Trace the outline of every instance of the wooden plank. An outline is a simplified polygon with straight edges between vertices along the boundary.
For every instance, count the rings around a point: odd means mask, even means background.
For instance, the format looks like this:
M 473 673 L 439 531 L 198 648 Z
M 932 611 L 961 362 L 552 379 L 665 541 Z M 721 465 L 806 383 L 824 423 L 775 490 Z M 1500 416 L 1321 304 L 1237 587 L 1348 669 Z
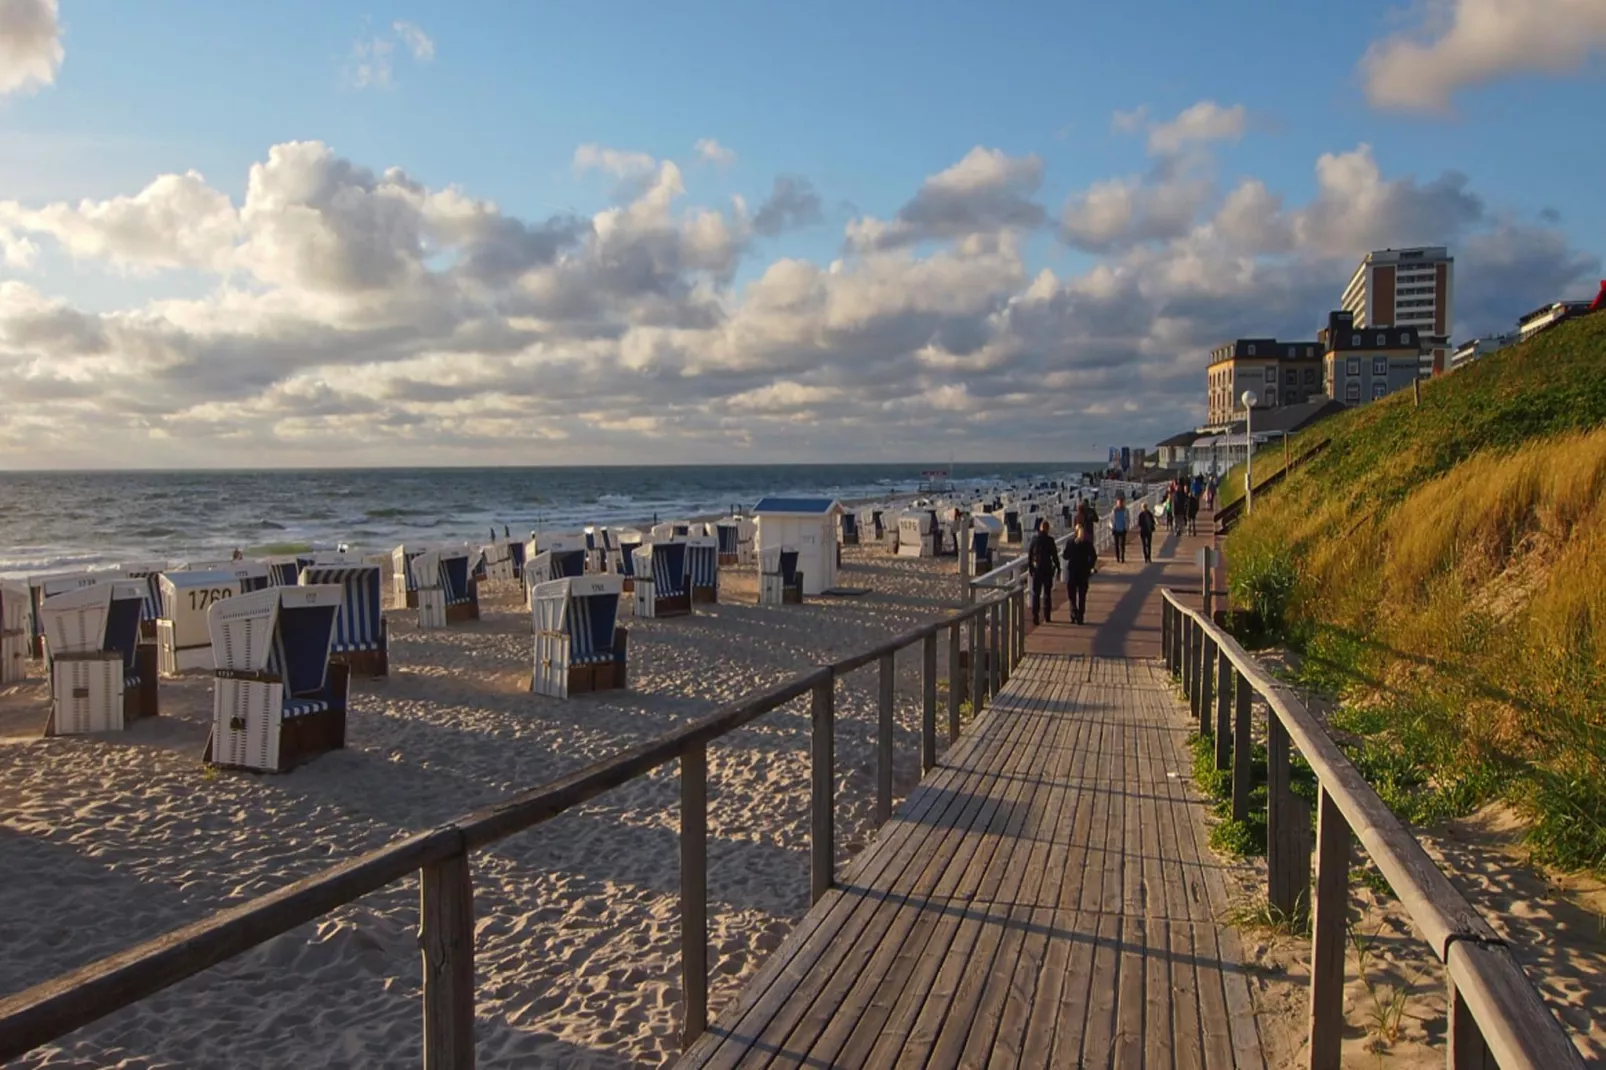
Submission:
M 680 759 L 681 797 L 681 818 L 680 841 L 682 990 L 685 995 L 681 1038 L 683 1047 L 695 1041 L 707 1028 L 708 958 L 707 901 L 707 763 L 705 745 L 693 745 Z
M 837 938 L 844 932 L 857 932 L 879 903 L 870 895 L 833 893 L 828 910 L 814 912 L 793 933 L 743 992 L 737 1003 L 682 1060 L 683 1066 L 733 1066 L 751 1046 L 761 1042 L 766 1030 L 784 1039 L 797 1019 L 785 1006 L 811 970 L 828 975 L 854 942 Z M 848 868 L 843 880 L 855 888 L 873 888 L 898 879 L 898 875 L 919 858 L 930 830 L 966 824 L 977 811 L 995 801 L 978 790 L 1000 752 L 1017 749 L 1025 722 L 1012 722 L 990 709 L 947 755 L 937 775 L 912 795 L 891 832 L 884 834 Z
M 1147 949 L 1149 921 L 1144 908 L 1139 796 L 1154 789 L 1143 766 L 1142 714 L 1133 701 L 1137 696 L 1134 689 L 1125 685 L 1109 690 L 1126 723 L 1122 733 L 1124 753 L 1120 764 L 1124 807 L 1121 870 L 1120 954 L 1116 984 L 1116 1031 L 1113 1048 L 1114 1064 L 1122 1067 L 1143 1065 L 1144 1057 Z
M 1504 946 L 1460 939 L 1452 943 L 1446 968 L 1458 997 L 1477 1024 L 1491 1057 L 1502 1070 L 1570 1070 L 1584 1066 L 1581 1056 L 1522 969 Z
M 423 1063 L 426 1070 L 472 1070 L 475 1063 L 474 1017 L 475 1005 L 473 889 L 468 857 L 464 851 L 423 867 L 421 875 L 419 940 L 423 958 Z
M 1161 748 L 1155 746 L 1152 703 L 1142 691 L 1153 687 L 1151 675 L 1140 671 L 1130 685 L 1139 692 L 1130 697 L 1135 719 L 1139 722 L 1139 768 L 1143 774 L 1139 815 L 1140 845 L 1144 891 L 1141 907 L 1145 917 L 1145 949 L 1148 956 L 1145 972 L 1146 1008 L 1142 1065 L 1163 1066 L 1177 1065 L 1170 1001 L 1174 999 L 1172 946 L 1175 916 L 1170 902 L 1167 859 L 1162 840 L 1162 817 L 1168 770 Z

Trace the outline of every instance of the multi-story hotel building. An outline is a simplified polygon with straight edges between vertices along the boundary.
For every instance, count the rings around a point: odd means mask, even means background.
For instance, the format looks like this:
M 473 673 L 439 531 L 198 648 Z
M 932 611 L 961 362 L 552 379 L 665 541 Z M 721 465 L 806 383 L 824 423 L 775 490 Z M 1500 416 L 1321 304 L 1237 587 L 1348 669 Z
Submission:
M 1316 342 L 1281 342 L 1272 338 L 1253 338 L 1225 343 L 1212 349 L 1207 375 L 1209 425 L 1221 426 L 1241 417 L 1241 394 L 1251 388 L 1257 396 L 1256 410 L 1274 409 L 1307 401 L 1323 393 L 1321 378 L 1322 350 Z
M 1342 309 L 1353 314 L 1355 327 L 1412 327 L 1422 344 L 1418 374 L 1424 378 L 1448 371 L 1452 348 L 1449 343 L 1453 311 L 1453 260 L 1446 247 L 1421 247 L 1370 252 L 1355 270 L 1339 304 Z

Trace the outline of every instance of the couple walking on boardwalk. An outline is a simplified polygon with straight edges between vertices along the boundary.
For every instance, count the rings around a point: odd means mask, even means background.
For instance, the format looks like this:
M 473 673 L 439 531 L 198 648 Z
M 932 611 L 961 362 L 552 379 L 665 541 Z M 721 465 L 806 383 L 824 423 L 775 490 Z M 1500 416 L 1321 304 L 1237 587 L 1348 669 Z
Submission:
M 1127 537 L 1133 525 L 1123 496 L 1118 496 L 1112 509 L 1110 522 L 1115 560 L 1119 563 L 1125 562 Z M 1155 527 L 1154 517 L 1146 502 L 1141 504 L 1135 525 L 1139 535 L 1145 563 L 1152 562 L 1152 538 Z
M 1086 522 L 1079 508 L 1074 534 L 1064 550 L 1064 570 L 1072 624 L 1080 624 L 1085 622 L 1086 600 L 1090 578 L 1097 566 L 1098 557 L 1093 540 L 1093 522 Z M 1028 552 L 1028 565 L 1032 586 L 1032 617 L 1034 625 L 1052 621 L 1052 597 L 1054 582 L 1061 571 L 1060 555 L 1047 520 L 1042 520 Z

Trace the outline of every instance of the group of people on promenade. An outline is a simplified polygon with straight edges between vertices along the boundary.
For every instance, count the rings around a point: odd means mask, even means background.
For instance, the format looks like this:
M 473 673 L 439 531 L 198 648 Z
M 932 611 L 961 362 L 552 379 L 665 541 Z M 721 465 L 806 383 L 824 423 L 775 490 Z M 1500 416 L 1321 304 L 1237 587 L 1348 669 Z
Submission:
M 1051 533 L 1048 520 L 1041 521 L 1027 553 L 1032 592 L 1032 624 L 1052 622 L 1052 592 L 1063 570 L 1072 624 L 1085 623 L 1087 590 L 1099 562 L 1093 535 L 1099 520 L 1096 509 L 1089 500 L 1079 503 L 1073 517 L 1073 534 L 1061 554 Z M 1160 508 L 1173 534 L 1197 535 L 1197 517 L 1202 501 L 1207 508 L 1214 508 L 1217 482 L 1197 475 L 1190 479 L 1173 479 L 1168 486 Z M 1158 523 L 1147 502 L 1141 503 L 1134 519 L 1122 495 L 1117 497 L 1110 513 L 1111 547 L 1116 562 L 1125 562 L 1128 535 L 1133 528 L 1137 530 L 1145 564 L 1152 562 L 1152 539 Z

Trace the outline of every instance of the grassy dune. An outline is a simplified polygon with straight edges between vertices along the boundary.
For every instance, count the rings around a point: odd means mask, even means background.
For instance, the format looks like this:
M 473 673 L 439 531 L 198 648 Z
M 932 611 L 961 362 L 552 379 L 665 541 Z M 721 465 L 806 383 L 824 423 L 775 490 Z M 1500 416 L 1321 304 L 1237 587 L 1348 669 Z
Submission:
M 1305 655 L 1304 675 L 1346 700 L 1333 726 L 1354 736 L 1348 748 L 1386 799 L 1406 818 L 1425 822 L 1504 796 L 1530 820 L 1530 841 L 1541 858 L 1563 866 L 1606 869 L 1606 314 L 1567 324 L 1443 379 L 1424 384 L 1419 408 L 1408 391 L 1335 418 L 1294 439 L 1292 454 L 1321 437 L 1332 445 L 1258 500 L 1228 541 L 1233 588 L 1239 604 L 1287 602 L 1284 637 Z M 1257 460 L 1257 477 L 1281 466 L 1280 448 Z M 1242 487 L 1237 472 L 1223 485 Z

